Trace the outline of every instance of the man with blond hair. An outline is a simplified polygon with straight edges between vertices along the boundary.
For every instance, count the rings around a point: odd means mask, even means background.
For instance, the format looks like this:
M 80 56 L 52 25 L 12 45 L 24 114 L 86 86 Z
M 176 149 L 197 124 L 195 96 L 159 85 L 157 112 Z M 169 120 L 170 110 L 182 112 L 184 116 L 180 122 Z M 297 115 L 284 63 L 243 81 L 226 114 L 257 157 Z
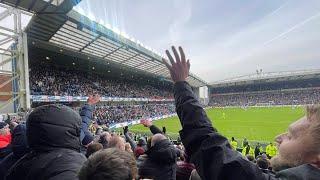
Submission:
M 125 149 L 125 145 L 126 147 L 125 143 L 126 143 L 124 139 L 124 138 L 121 137 L 117 135 L 113 135 L 110 139 L 110 141 L 108 143 L 108 148 L 117 148 L 124 151 Z
M 167 49 L 166 53 L 170 61 L 163 60 L 169 71 L 174 82 L 174 95 L 176 104 L 176 108 L 182 127 L 180 133 L 181 139 L 185 147 L 187 153 L 191 158 L 191 162 L 195 164 L 197 172 L 203 180 L 216 180 L 220 179 L 229 180 L 245 180 L 249 179 L 254 180 L 273 180 L 277 179 L 286 180 L 308 180 L 316 180 L 320 179 L 320 106 L 311 106 L 307 107 L 307 115 L 289 126 L 288 132 L 278 136 L 276 139 L 278 145 L 279 153 L 271 161 L 272 167 L 276 170 L 281 170 L 274 175 L 263 173 L 256 165 L 244 159 L 240 154 L 233 150 L 226 137 L 220 135 L 212 125 L 203 108 L 199 102 L 191 87 L 186 81 L 189 75 L 190 63 L 186 58 L 182 48 L 179 46 L 179 54 L 175 47 L 172 48 L 175 60 Z

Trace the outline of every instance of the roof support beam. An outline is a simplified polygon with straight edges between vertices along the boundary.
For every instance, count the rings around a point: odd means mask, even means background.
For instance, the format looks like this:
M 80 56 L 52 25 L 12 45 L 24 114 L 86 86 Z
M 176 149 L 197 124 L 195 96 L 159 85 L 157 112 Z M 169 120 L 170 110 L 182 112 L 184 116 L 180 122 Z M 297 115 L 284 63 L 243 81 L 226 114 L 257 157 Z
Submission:
M 7 17 L 11 14 L 12 14 L 12 9 L 10 8 L 8 9 L 7 9 L 1 13 L 0 14 L 0 20 L 2 20 Z
M 12 41 L 12 38 L 11 37 L 7 37 L 1 40 L 0 41 L 0 46 L 1 46 L 8 43 Z
M 12 61 L 12 59 L 17 57 L 18 56 L 14 56 L 10 57 L 6 59 L 1 62 L 0 61 L 0 66 L 2 66 L 7 63 Z
M 51 1 L 48 1 L 46 5 L 42 6 L 44 7 L 37 13 L 40 13 L 47 9 L 49 5 L 53 2 L 53 0 L 49 0 Z
M 134 58 L 139 56 L 141 54 L 136 54 L 128 58 L 127 59 L 120 62 L 120 63 L 124 64 L 123 63 L 128 61 Z
M 146 69 L 145 70 L 147 71 L 154 68 L 159 66 L 160 65 L 155 65 L 150 67 Z
M 87 47 L 97 40 L 101 35 L 98 35 L 89 42 L 82 48 L 79 50 L 81 52 Z
M 138 67 L 152 60 L 147 59 L 149 60 L 147 60 L 143 62 L 138 64 L 139 65 L 134 66 L 134 68 Z
M 109 53 L 102 58 L 105 58 L 114 53 L 125 46 L 126 45 L 123 45 L 114 50 Z

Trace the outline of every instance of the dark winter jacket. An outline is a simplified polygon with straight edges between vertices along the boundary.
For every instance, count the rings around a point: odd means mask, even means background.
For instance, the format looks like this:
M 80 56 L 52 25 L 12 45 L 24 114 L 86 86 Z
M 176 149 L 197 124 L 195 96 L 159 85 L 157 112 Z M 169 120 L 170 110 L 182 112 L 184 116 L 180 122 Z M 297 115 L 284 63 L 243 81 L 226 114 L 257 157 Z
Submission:
M 24 124 L 20 124 L 14 128 L 12 135 L 13 138 L 12 139 L 11 145 L 10 145 L 13 152 L 4 158 L 0 163 L 0 180 L 4 179 L 5 175 L 12 165 L 17 161 L 29 151 L 29 149 L 27 145 L 26 134 L 26 127 Z
M 175 180 L 176 178 L 176 151 L 173 145 L 166 139 L 157 143 L 146 152 L 147 156 L 146 157 L 139 168 L 139 174 L 141 178 L 151 178 L 155 180 Z
M 228 139 L 218 133 L 216 129 L 212 127 L 212 125 L 206 114 L 206 113 L 200 104 L 188 83 L 184 82 L 175 83 L 174 91 L 177 113 L 181 122 L 182 128 L 180 135 L 183 143 L 186 149 L 186 153 L 191 156 L 191 160 L 195 165 L 198 172 L 202 180 L 235 180 L 233 179 L 242 180 L 270 180 L 279 179 L 283 180 L 302 179 L 320 179 L 320 171 L 319 169 L 309 165 L 305 165 L 281 171 L 274 176 L 270 174 L 265 174 L 254 164 L 246 160 L 238 153 L 232 149 L 228 141 Z
M 86 104 L 86 105 L 82 107 L 80 111 L 80 115 L 82 120 L 81 130 L 81 133 L 80 138 L 82 143 L 82 139 L 83 140 L 85 136 L 93 136 L 92 134 L 89 130 L 89 126 L 92 119 L 93 114 L 93 110 L 94 108 L 90 105 Z
M 28 144 L 31 150 L 32 151 L 25 155 L 9 170 L 7 178 L 9 180 L 56 180 L 69 179 L 74 180 L 78 179 L 77 176 L 79 170 L 86 159 L 84 155 L 80 154 L 80 138 L 81 118 L 77 112 L 68 107 L 59 105 L 47 105 L 36 108 L 30 115 L 27 120 L 27 132 L 26 132 Z

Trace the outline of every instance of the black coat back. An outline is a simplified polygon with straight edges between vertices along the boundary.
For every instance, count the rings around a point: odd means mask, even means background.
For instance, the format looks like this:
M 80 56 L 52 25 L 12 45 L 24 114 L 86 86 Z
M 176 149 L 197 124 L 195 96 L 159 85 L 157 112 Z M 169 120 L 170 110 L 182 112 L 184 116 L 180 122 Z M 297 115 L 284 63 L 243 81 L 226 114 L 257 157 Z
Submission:
M 142 178 L 151 178 L 155 180 L 175 180 L 176 178 L 176 160 L 177 156 L 176 154 L 176 150 L 172 144 L 166 139 L 157 143 L 146 152 L 147 156 L 147 158 L 142 162 L 140 167 L 139 168 L 139 176 Z
M 30 180 L 51 179 L 49 180 L 58 179 L 78 179 L 77 174 L 83 163 L 86 159 L 84 155 L 80 154 L 80 136 L 81 118 L 78 113 L 77 113 L 68 107 L 59 105 L 48 105 L 46 106 L 42 106 L 34 110 L 29 116 L 27 120 L 27 140 L 31 151 L 23 157 L 9 170 L 7 178 L 9 180 Z

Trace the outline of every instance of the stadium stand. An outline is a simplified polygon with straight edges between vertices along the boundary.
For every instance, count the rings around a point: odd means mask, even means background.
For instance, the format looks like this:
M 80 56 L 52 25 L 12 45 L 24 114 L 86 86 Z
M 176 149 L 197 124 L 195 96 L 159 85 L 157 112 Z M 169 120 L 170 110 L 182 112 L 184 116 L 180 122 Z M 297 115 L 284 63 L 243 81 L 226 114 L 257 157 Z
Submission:
M 88 94 L 96 93 L 106 97 L 115 97 L 138 98 L 168 99 L 172 98 L 171 86 L 164 86 L 154 87 L 142 82 L 138 82 L 126 81 L 119 79 L 106 79 L 108 78 L 97 74 L 91 74 L 87 72 L 82 72 L 76 69 L 58 68 L 44 66 L 35 65 L 31 66 L 30 77 L 30 87 L 32 95 L 40 95 L 63 96 L 88 96 Z
M 170 115 L 175 113 L 175 108 L 173 104 L 169 104 L 149 104 L 129 105 L 107 106 L 97 106 L 94 112 L 93 111 L 94 118 L 98 123 L 100 125 L 106 125 L 108 126 L 116 123 L 129 122 L 136 120 L 146 119 L 150 119 L 167 115 Z
M 257 75 L 252 77 L 248 77 L 244 80 L 238 79 L 214 83 L 211 86 L 211 100 L 210 105 L 219 106 L 243 106 L 272 105 L 296 105 L 317 104 L 320 99 L 320 75 L 319 71 L 305 71 L 298 74 L 293 72 L 287 73 L 282 74 L 280 73 L 275 77 L 268 74 L 265 76 Z

